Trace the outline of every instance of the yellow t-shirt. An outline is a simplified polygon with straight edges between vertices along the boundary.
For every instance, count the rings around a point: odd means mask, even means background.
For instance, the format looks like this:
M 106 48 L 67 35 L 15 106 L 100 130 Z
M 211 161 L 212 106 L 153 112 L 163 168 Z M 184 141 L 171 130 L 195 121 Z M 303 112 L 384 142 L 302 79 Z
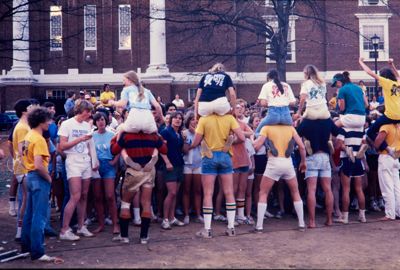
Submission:
M 387 143 L 389 147 L 393 147 L 396 150 L 400 150 L 400 125 L 394 124 L 386 124 L 388 125 L 384 125 L 380 128 L 380 132 L 384 131 L 387 134 L 386 139 L 386 143 Z M 380 153 L 383 154 L 387 154 L 387 152 L 388 151 L 384 150 Z
M 49 156 L 50 156 L 47 143 L 43 136 L 35 130 L 30 130 L 25 137 L 23 152 L 23 159 L 25 166 L 28 171 L 32 171 L 36 169 L 34 163 L 34 156 L 43 156 L 43 165 L 47 170 L 49 162 Z
M 336 97 L 332 97 L 329 101 L 329 105 L 330 105 L 332 109 L 336 109 L 337 102 Z
M 393 81 L 382 77 L 379 77 L 379 83 L 381 86 L 383 90 L 383 95 L 385 103 L 385 110 L 384 114 L 389 118 L 393 120 L 400 120 L 400 87 L 397 81 Z
M 14 154 L 14 174 L 17 175 L 24 174 L 28 173 L 24 166 L 22 158 L 19 154 L 18 151 L 18 145 L 19 143 L 23 143 L 26 135 L 30 130 L 30 128 L 27 124 L 20 121 L 19 121 L 15 128 L 13 132 L 13 142 L 12 142 Z
M 213 114 L 212 115 L 201 117 L 199 121 L 196 129 L 196 133 L 203 135 L 204 139 L 211 151 L 221 151 L 224 147 L 226 140 L 230 133 L 230 131 L 239 128 L 239 125 L 236 120 L 232 115 L 225 115 L 221 116 Z
M 94 105 L 98 102 L 97 101 L 96 97 L 91 97 L 89 101 L 91 103 Z
M 111 106 L 107 104 L 108 102 L 108 100 L 113 99 L 115 100 L 115 96 L 114 92 L 111 91 L 107 92 L 104 91 L 100 96 L 100 100 L 103 104 L 103 105 L 107 106 Z
M 291 126 L 277 125 L 274 125 L 270 126 L 264 126 L 261 130 L 260 135 L 265 137 L 270 140 L 278 151 L 278 157 L 287 157 L 285 156 L 285 152 L 287 149 L 288 145 L 294 134 L 297 134 L 296 130 Z

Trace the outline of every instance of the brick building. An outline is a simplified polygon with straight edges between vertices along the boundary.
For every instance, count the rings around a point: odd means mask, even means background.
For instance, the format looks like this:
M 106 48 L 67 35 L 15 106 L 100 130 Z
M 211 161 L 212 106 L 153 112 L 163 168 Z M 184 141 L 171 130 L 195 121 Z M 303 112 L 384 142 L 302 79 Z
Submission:
M 264 41 L 243 53 L 234 53 L 249 45 L 255 44 L 260 37 L 235 25 L 216 25 L 191 30 L 192 24 L 177 22 L 175 11 L 177 2 L 161 0 L 78 0 L 43 1 L 5 0 L 16 8 L 17 12 L 0 22 L 1 49 L 0 54 L 0 111 L 11 109 L 16 100 L 23 97 L 34 97 L 41 100 L 50 99 L 63 105 L 67 90 L 87 90 L 99 93 L 104 83 L 109 83 L 118 93 L 122 88 L 122 74 L 128 70 L 136 70 L 148 88 L 168 102 L 177 93 L 187 102 L 193 99 L 197 83 L 202 75 L 215 61 L 223 61 L 232 77 L 237 88 L 238 96 L 250 101 L 255 101 L 265 79 L 267 70 L 276 66 L 274 62 L 265 57 L 267 48 Z M 313 18 L 315 10 L 298 2 L 290 21 L 289 40 L 287 66 L 287 80 L 297 94 L 303 79 L 303 67 L 307 64 L 315 64 L 328 82 L 336 72 L 349 70 L 353 81 L 364 80 L 370 86 L 375 84 L 358 67 L 358 58 L 363 55 L 373 68 L 374 59 L 368 53 L 373 49 L 369 39 L 375 34 L 380 36 L 378 68 L 384 65 L 389 57 L 400 60 L 400 35 L 396 35 L 400 30 L 400 0 L 318 0 L 318 18 Z M 259 10 L 245 9 L 246 1 L 220 0 L 214 8 L 223 15 L 226 9 L 233 8 L 249 15 L 263 13 L 262 19 L 272 26 L 276 20 L 271 0 L 259 0 Z M 209 55 L 201 56 L 202 49 L 212 47 L 219 57 L 213 58 Z M 7 6 L 0 3 L 0 14 L 7 13 Z M 329 96 L 335 90 L 328 86 Z M 201 57 L 213 59 L 209 61 L 202 61 Z M 228 52 L 235 56 L 224 57 Z

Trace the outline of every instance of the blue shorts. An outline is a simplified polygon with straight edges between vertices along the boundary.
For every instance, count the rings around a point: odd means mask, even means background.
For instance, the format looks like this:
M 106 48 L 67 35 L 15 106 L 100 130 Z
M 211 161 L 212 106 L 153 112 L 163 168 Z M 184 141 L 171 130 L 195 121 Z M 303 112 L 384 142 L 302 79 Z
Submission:
M 184 167 L 182 166 L 174 166 L 172 171 L 169 171 L 165 168 L 163 172 L 164 172 L 164 182 L 175 182 L 182 183 L 184 179 L 184 173 L 183 175 Z
M 242 167 L 234 168 L 233 171 L 235 173 L 247 173 L 249 170 L 249 166 L 244 166 Z
M 213 156 L 211 159 L 206 157 L 202 157 L 202 163 L 201 170 L 202 174 L 207 175 L 231 174 L 233 173 L 231 156 L 228 153 L 220 151 L 213 151 Z
M 110 160 L 106 160 L 102 159 L 104 160 L 99 160 L 99 164 L 100 164 L 98 171 L 102 179 L 115 179 L 116 175 L 116 171 L 115 166 L 113 166 L 109 164 Z
M 292 117 L 291 117 L 289 108 L 290 107 L 286 106 L 278 107 L 272 106 L 268 108 L 268 110 L 267 115 L 262 119 L 255 132 L 257 136 L 258 135 L 263 127 L 267 125 L 287 125 L 291 126 L 293 123 Z
M 359 177 L 363 176 L 365 172 L 364 167 L 360 159 L 356 159 L 354 164 L 348 158 L 341 158 L 341 163 L 340 170 L 342 173 L 348 177 Z
M 317 153 L 310 156 L 306 157 L 306 162 L 307 168 L 305 174 L 305 179 L 312 177 L 331 177 L 331 167 L 329 157 L 330 156 L 326 153 Z

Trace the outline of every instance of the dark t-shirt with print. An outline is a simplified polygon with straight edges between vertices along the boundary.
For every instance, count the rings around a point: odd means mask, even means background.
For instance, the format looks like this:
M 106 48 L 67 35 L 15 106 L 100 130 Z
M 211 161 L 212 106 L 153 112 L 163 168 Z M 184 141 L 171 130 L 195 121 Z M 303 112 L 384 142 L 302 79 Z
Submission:
M 209 102 L 225 96 L 225 92 L 229 87 L 233 87 L 233 83 L 229 75 L 223 72 L 219 72 L 215 73 L 208 73 L 202 77 L 199 83 L 198 88 L 202 88 L 202 93 L 200 97 L 199 101 L 205 102 Z

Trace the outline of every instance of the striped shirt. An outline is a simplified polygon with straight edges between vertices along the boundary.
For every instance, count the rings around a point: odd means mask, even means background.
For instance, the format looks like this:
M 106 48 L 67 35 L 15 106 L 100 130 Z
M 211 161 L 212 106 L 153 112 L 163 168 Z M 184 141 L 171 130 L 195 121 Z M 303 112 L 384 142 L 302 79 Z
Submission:
M 337 136 L 337 139 L 344 140 L 344 144 L 347 146 L 352 147 L 354 156 L 356 156 L 361 146 L 362 142 L 362 141 L 366 139 L 366 136 L 364 131 L 364 127 L 360 127 L 362 128 L 343 128 L 346 132 L 344 136 L 342 135 Z M 349 156 L 343 151 L 341 151 L 340 156 L 340 158 L 344 158 Z
M 142 133 L 122 133 L 117 143 L 116 140 L 116 136 L 113 137 L 111 141 L 111 151 L 113 155 L 117 155 L 124 149 L 126 150 L 128 155 L 134 162 L 138 163 L 143 166 L 148 163 L 151 159 L 154 149 L 158 149 L 160 154 L 167 154 L 167 147 L 162 138 L 157 134 L 147 134 L 140 132 Z

